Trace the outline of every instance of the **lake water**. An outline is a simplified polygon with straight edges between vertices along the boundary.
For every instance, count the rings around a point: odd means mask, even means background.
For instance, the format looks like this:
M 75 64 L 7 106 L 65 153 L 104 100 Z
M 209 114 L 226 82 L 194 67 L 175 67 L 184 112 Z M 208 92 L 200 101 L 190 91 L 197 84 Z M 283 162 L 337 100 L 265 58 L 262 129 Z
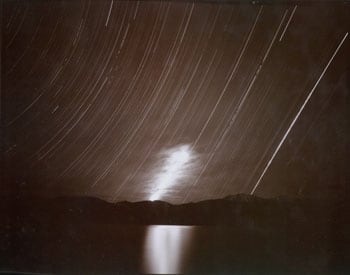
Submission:
M 67 222 L 64 227 L 49 231 L 39 226 L 37 230 L 21 231 L 16 240 L 17 245 L 11 244 L 13 249 L 9 252 L 0 255 L 0 265 L 4 270 L 31 271 L 42 273 L 65 274 L 137 274 L 141 273 L 152 274 L 255 274 L 285 274 L 286 269 L 291 274 L 308 274 L 321 273 L 328 268 L 330 259 L 326 243 L 322 243 L 322 239 L 312 240 L 314 234 L 309 234 L 305 237 L 305 232 L 300 232 L 281 230 L 270 231 L 254 225 L 236 227 L 207 225 L 202 226 L 162 225 L 123 225 L 91 223 L 87 225 L 72 226 Z
M 328 269 L 329 256 L 311 242 L 300 242 L 304 235 L 287 235 L 282 232 L 271 232 L 255 229 L 238 230 L 233 226 L 180 226 L 156 225 L 145 227 L 145 231 L 142 255 L 141 272 L 151 274 L 179 274 L 183 273 L 190 274 L 242 274 L 258 272 L 260 274 L 282 274 L 286 271 L 291 272 L 320 272 Z
M 143 251 L 144 253 L 143 258 L 142 271 L 143 273 L 162 274 L 176 273 L 177 274 L 186 272 L 186 260 L 190 256 L 192 241 L 193 243 L 193 236 L 196 228 L 193 226 L 178 226 L 156 225 L 154 226 L 148 226 L 146 230 L 145 241 Z

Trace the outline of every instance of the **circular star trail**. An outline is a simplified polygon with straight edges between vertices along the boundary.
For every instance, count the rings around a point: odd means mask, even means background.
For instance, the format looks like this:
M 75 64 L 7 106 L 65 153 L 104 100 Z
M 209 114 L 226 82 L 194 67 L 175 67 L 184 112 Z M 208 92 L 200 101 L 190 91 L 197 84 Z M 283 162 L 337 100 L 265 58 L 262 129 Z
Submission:
M 349 161 L 350 116 L 349 77 L 350 40 L 348 36 L 350 7 L 346 2 L 304 4 L 294 1 L 277 4 L 231 1 L 2 1 L 1 113 L 2 151 L 2 189 L 4 194 L 82 195 L 95 196 L 111 201 L 129 200 L 133 201 L 158 199 L 178 203 L 223 197 L 231 194 L 244 193 L 268 197 L 283 195 L 312 197 L 337 196 L 347 190 L 350 176 L 346 166 Z

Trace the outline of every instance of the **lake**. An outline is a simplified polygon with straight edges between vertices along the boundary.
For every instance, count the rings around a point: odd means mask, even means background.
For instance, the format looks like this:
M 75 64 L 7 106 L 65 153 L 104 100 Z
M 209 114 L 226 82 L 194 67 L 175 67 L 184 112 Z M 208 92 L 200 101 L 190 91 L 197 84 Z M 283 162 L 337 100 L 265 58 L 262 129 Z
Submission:
M 62 274 L 136 274 L 140 273 L 157 274 L 177 274 L 181 273 L 192 274 L 242 274 L 258 272 L 262 274 L 284 274 L 286 270 L 290 273 L 307 274 L 328 271 L 330 260 L 329 247 L 326 242 L 319 239 L 311 240 L 315 234 L 306 236 L 304 231 L 294 232 L 278 231 L 263 230 L 253 225 L 239 228 L 232 226 L 216 226 L 212 225 L 198 226 L 166 225 L 130 225 L 98 224 L 94 223 L 74 225 L 63 222 L 61 227 L 50 231 L 38 226 L 34 231 L 30 227 L 22 228 L 20 233 L 13 235 L 10 245 L 11 249 L 2 254 L 0 261 L 2 270 L 10 270 Z

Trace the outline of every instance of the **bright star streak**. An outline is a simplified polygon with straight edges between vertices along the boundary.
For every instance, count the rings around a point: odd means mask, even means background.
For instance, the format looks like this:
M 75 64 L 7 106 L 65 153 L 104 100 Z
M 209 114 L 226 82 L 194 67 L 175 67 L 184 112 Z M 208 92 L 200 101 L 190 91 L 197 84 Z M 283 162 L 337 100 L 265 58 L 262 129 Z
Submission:
M 321 74 L 319 78 L 312 89 L 307 97 L 293 120 L 287 130 L 280 142 L 276 148 L 272 156 L 266 165 L 256 184 L 255 185 L 250 194 L 254 194 L 254 193 L 259 185 L 266 172 L 280 149 L 289 133 L 298 119 L 303 110 L 313 94 L 320 81 L 324 75 L 334 58 L 344 42 L 348 35 L 348 33 L 347 32 L 341 41 L 330 59 Z

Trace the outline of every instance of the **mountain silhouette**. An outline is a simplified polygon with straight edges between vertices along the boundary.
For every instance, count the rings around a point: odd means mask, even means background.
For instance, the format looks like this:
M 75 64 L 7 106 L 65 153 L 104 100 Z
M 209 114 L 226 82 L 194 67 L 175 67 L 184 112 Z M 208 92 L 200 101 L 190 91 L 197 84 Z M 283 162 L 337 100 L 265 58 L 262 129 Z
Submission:
M 109 273 L 132 274 L 140 272 L 137 267 L 142 256 L 143 239 L 148 225 L 189 225 L 198 227 L 199 240 L 197 258 L 191 262 L 193 266 L 189 273 L 214 274 L 228 272 L 253 272 L 260 271 L 264 274 L 296 272 L 300 274 L 328 274 L 349 271 L 348 249 L 350 226 L 348 214 L 350 209 L 350 203 L 346 200 L 324 200 L 283 198 L 265 199 L 254 196 L 240 194 L 223 198 L 179 205 L 174 205 L 160 201 L 123 202 L 111 203 L 95 198 L 87 197 L 68 197 L 46 198 L 32 197 L 2 198 L 0 208 L 2 220 L 0 228 L 0 271 L 56 273 Z

